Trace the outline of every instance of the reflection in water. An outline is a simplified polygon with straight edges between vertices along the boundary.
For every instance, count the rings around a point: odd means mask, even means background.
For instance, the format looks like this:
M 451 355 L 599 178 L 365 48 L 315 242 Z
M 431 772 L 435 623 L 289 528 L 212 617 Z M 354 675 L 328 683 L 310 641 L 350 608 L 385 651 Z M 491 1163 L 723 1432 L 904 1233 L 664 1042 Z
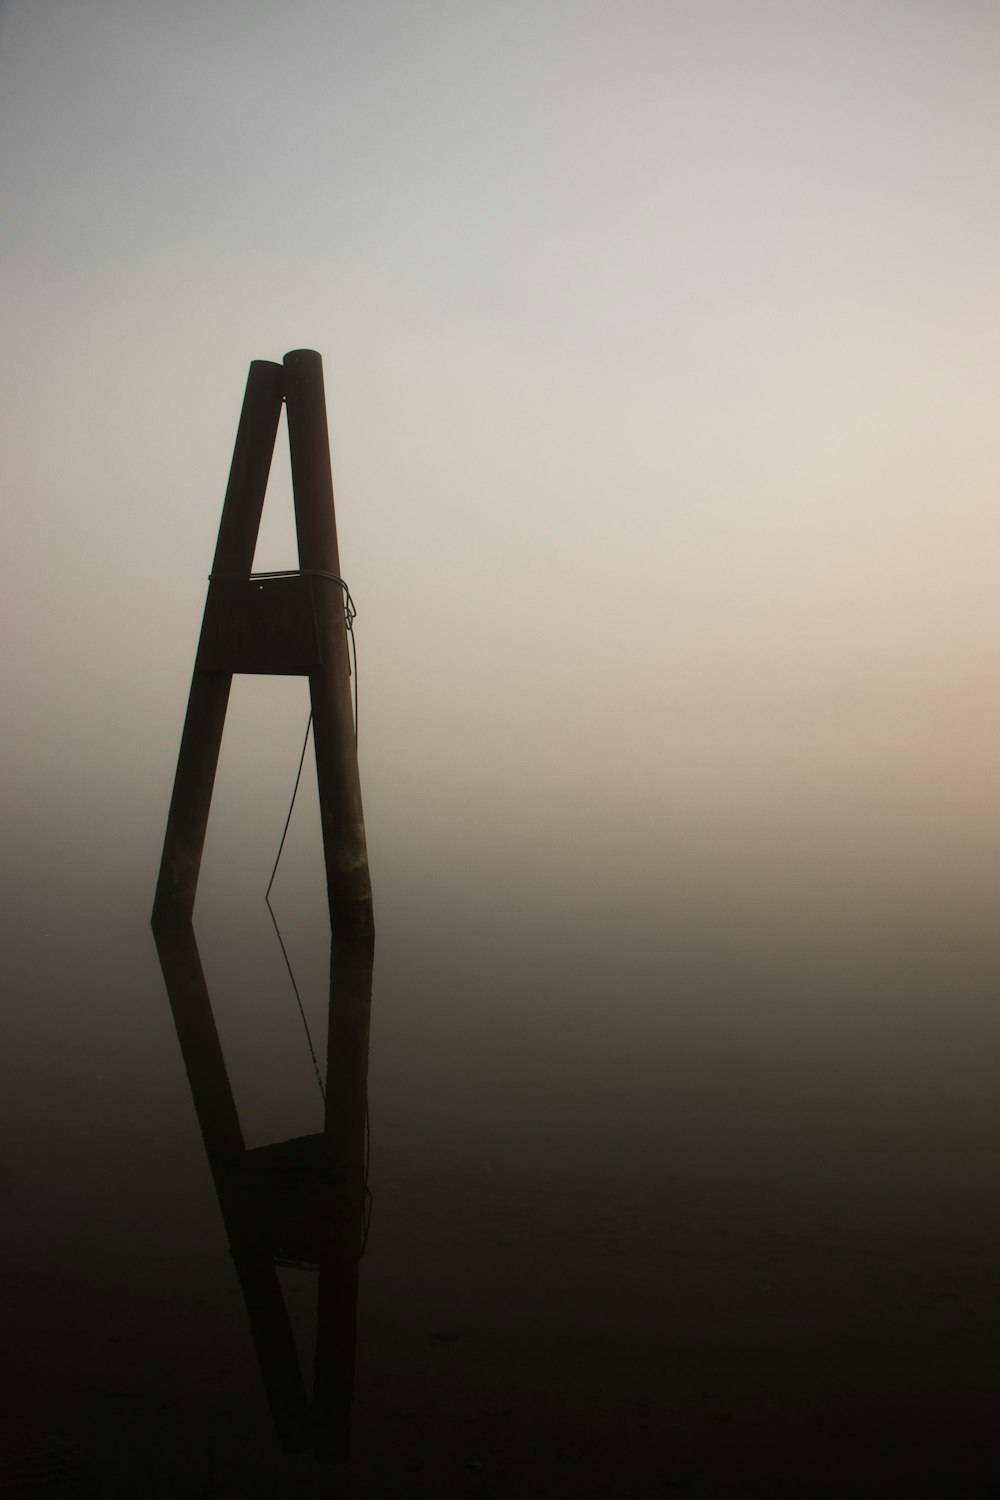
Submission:
M 349 1453 L 356 1336 L 358 1267 L 367 1232 L 367 1074 L 374 939 L 334 939 L 331 945 L 329 1018 L 324 1131 L 248 1150 L 246 1146 L 216 1027 L 194 931 L 189 922 L 159 922 L 153 931 L 190 1085 L 252 1331 L 264 1385 L 280 1443 L 287 1451 L 312 1447 L 318 1458 L 345 1461 Z M 312 1399 L 310 1403 L 278 1274 L 280 1264 L 318 1271 L 317 1330 Z

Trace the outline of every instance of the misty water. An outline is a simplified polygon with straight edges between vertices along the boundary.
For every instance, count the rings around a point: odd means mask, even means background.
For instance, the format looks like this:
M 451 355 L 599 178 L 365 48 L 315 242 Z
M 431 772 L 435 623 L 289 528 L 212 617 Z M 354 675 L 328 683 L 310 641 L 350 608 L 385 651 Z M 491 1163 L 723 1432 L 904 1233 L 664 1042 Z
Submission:
M 116 823 L 112 795 L 35 810 L 7 896 L 10 1036 L 4 1059 L 4 1337 L 10 1392 L 4 1417 L 3 1492 L 97 1496 L 302 1495 L 987 1495 L 997 1472 L 990 1441 L 997 1391 L 997 1015 L 996 830 L 986 816 L 993 760 L 975 746 L 947 741 L 811 739 L 691 746 L 658 768 L 629 755 L 627 732 L 605 778 L 499 791 L 485 762 L 480 798 L 442 776 L 404 818 L 378 779 L 366 788 L 378 935 L 368 976 L 331 964 L 314 779 L 307 768 L 272 897 L 303 1002 L 301 1016 L 262 897 L 292 782 L 302 717 L 291 687 L 261 701 L 237 682 L 194 922 L 208 1000 L 167 991 L 148 921 L 168 786 L 139 819 L 127 793 Z M 334 1017 L 328 1125 L 345 1131 L 327 1202 L 320 1173 L 253 1264 L 253 1226 L 289 1159 L 244 1180 L 242 1221 L 217 1155 L 228 1080 L 246 1151 L 323 1132 L 329 1015 Z M 335 1395 L 313 1393 L 318 1294 L 309 1216 L 341 1225 L 323 1327 Z M 317 1457 L 324 1433 L 350 1428 L 350 1461 Z M 280 1288 L 302 1373 L 293 1379 L 273 1289 Z M 273 719 L 284 735 L 273 755 L 258 753 Z M 226 1062 L 211 1060 L 213 1024 Z

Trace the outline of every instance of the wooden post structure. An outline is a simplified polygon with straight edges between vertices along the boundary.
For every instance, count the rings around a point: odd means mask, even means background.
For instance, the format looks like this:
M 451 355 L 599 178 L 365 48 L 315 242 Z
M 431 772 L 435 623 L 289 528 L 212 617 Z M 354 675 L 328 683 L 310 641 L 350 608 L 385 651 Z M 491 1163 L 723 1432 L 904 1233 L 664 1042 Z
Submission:
M 154 924 L 192 915 L 233 672 L 307 675 L 309 680 L 330 919 L 334 931 L 349 936 L 371 936 L 374 923 L 351 694 L 345 607 L 348 596 L 340 571 L 321 355 L 312 350 L 293 350 L 281 364 L 257 360 L 251 364 L 222 515 L 171 800 L 153 914 Z M 299 567 L 286 573 L 253 575 L 251 570 L 282 402 L 286 403 Z
M 349 1458 L 357 1332 L 359 1266 L 367 1232 L 367 1076 L 374 945 L 371 937 L 332 941 L 324 1129 L 321 1133 L 246 1149 L 191 921 L 162 919 L 155 923 L 155 939 L 176 1029 L 238 1279 L 242 1289 L 263 1383 L 280 1445 L 291 1452 L 311 1447 L 317 1458 L 341 1464 Z M 315 1363 L 311 1398 L 307 1390 L 278 1273 L 283 1263 L 318 1272 Z
M 186 920 L 160 920 L 154 923 L 154 935 L 180 1045 L 237 1275 L 244 1295 L 261 1374 L 280 1445 L 293 1452 L 307 1447 L 312 1439 L 310 1411 L 294 1337 L 275 1264 L 267 1197 L 246 1169 L 249 1159 L 211 1006 L 192 924 Z

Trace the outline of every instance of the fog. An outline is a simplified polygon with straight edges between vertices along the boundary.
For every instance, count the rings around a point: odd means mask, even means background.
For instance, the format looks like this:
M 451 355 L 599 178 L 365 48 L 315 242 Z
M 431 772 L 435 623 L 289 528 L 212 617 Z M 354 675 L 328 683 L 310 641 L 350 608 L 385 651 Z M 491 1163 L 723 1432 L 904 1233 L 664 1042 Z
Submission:
M 829 1336 L 863 1386 L 858 1417 L 910 1399 L 969 1456 L 997 1308 L 982 1289 L 997 1247 L 994 1205 L 1000 622 L 997 593 L 1000 18 L 989 4 L 581 3 L 137 3 L 10 0 L 0 15 L 4 675 L 7 1177 L 21 1247 L 10 1283 L 38 1410 L 91 1433 L 107 1494 L 127 1493 L 111 1392 L 127 1382 L 108 1351 L 85 1402 L 71 1375 L 99 1319 L 133 1350 L 141 1452 L 160 1465 L 179 1431 L 173 1494 L 193 1493 L 204 1415 L 150 1416 L 194 1361 L 229 1395 L 217 1452 L 263 1455 L 266 1417 L 148 922 L 190 675 L 248 363 L 307 346 L 323 354 L 342 567 L 357 605 L 359 752 L 377 923 L 369 1081 L 374 1219 L 362 1277 L 357 1460 L 373 1494 L 457 1493 L 483 1467 L 505 1494 L 575 1492 L 635 1453 L 635 1493 L 662 1493 L 640 1440 L 603 1427 L 601 1379 L 624 1401 L 659 1400 L 653 1348 L 669 1297 L 681 1349 L 665 1411 L 695 1411 L 681 1477 L 694 1494 L 743 1493 L 699 1466 L 715 1429 L 698 1392 L 752 1367 L 758 1326 L 697 1321 L 745 1272 L 770 1293 L 765 1240 L 801 1291 L 767 1357 L 793 1390 Z M 234 682 L 195 917 L 205 979 L 248 1149 L 320 1130 L 330 972 L 315 775 L 308 758 L 274 895 L 317 1060 L 315 1071 L 262 899 L 288 809 L 309 706 L 303 680 L 247 677 Z M 296 566 L 287 437 L 280 428 L 255 567 Z M 452 1383 L 412 1351 L 465 1318 L 481 1337 Z M 972 1281 L 965 1333 L 920 1320 L 963 1266 Z M 536 1361 L 576 1414 L 565 1432 L 523 1370 Z M 921 1289 L 882 1306 L 876 1258 L 891 1279 L 916 1256 Z M 396 1409 L 420 1411 L 421 1470 L 394 1426 Z M 512 1411 L 555 1445 L 498 1436 Z M 836 1346 L 834 1308 L 874 1342 Z M 785 1494 L 826 1493 L 795 1466 L 793 1441 Z M 933 1403 L 975 1388 L 955 1429 Z M 235 1457 L 213 1492 L 249 1494 Z M 205 1320 L 202 1342 L 185 1346 L 171 1319 Z M 133 1246 L 128 1275 L 114 1281 L 108 1246 Z M 971 1468 L 946 1480 L 951 1493 L 985 1493 Z M 872 1493 L 889 1494 L 902 1471 L 873 1465 Z

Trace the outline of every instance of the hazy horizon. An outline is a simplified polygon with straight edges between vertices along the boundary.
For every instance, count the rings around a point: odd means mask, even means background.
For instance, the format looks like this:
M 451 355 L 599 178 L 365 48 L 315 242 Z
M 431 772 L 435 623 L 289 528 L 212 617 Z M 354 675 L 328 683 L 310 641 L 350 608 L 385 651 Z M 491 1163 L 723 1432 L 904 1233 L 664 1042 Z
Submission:
M 988 5 L 578 5 L 286 6 L 41 3 L 9 5 L 0 37 L 7 439 L 8 772 L 22 804 L 63 799 L 162 818 L 247 364 L 305 344 L 325 357 L 343 564 L 359 606 L 365 792 L 371 819 L 391 806 L 395 833 L 420 795 L 441 801 L 444 826 L 475 801 L 490 836 L 504 833 L 485 802 L 513 797 L 531 823 L 558 798 L 613 799 L 691 778 L 710 801 L 716 767 L 818 742 L 926 747 L 925 786 L 944 799 L 957 781 L 994 817 L 998 807 L 983 753 L 1000 731 L 995 685 L 1000 650 L 993 563 L 1000 442 L 995 424 L 999 110 L 994 85 L 1000 21 Z M 282 433 L 257 565 L 295 562 Z M 300 731 L 273 714 L 282 774 Z

